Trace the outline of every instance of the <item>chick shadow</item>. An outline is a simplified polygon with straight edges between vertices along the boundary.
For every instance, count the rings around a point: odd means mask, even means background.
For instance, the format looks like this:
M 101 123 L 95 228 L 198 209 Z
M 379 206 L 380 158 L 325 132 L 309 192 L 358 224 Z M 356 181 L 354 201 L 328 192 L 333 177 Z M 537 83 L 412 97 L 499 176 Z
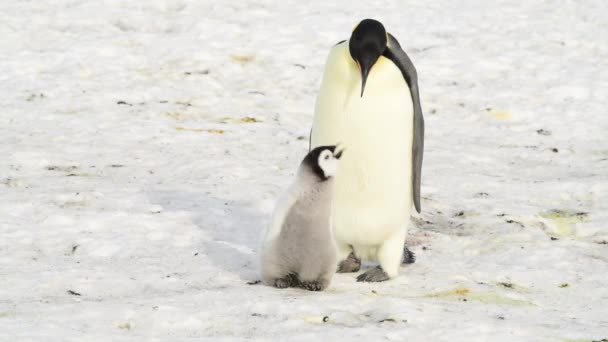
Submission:
M 201 254 L 205 255 L 217 266 L 227 272 L 238 275 L 242 281 L 253 281 L 259 278 L 257 270 L 258 266 L 257 258 L 258 254 L 258 246 L 262 230 L 268 219 L 265 214 L 255 210 L 253 204 L 242 201 L 234 201 L 217 198 L 198 192 L 158 191 L 152 191 L 148 195 L 152 202 L 162 206 L 165 211 L 178 211 L 190 213 L 193 218 L 193 223 L 206 234 L 196 250 Z

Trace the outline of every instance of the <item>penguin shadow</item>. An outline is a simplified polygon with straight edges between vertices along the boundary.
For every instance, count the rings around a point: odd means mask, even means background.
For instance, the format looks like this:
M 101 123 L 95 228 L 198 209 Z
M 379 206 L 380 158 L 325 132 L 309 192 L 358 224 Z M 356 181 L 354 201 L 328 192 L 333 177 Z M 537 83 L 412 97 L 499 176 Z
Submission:
M 511 220 L 502 220 L 503 214 L 494 216 L 469 206 L 464 206 L 448 203 L 440 203 L 426 196 L 424 204 L 425 204 L 423 213 L 411 218 L 411 222 L 415 227 L 414 231 L 421 237 L 426 232 L 430 232 L 447 236 L 471 236 L 488 229 L 494 225 L 499 224 L 504 222 L 509 223 L 518 222 Z M 486 198 L 488 193 L 482 193 Z
M 257 252 L 260 234 L 267 221 L 266 215 L 255 211 L 253 204 L 237 201 L 231 201 L 213 197 L 197 192 L 157 191 L 148 194 L 154 204 L 162 205 L 164 211 L 188 212 L 192 217 L 192 222 L 203 231 L 203 239 L 196 247 L 198 252 L 211 260 L 214 265 L 229 273 L 236 274 L 244 281 L 252 281 L 258 278 L 257 269 Z

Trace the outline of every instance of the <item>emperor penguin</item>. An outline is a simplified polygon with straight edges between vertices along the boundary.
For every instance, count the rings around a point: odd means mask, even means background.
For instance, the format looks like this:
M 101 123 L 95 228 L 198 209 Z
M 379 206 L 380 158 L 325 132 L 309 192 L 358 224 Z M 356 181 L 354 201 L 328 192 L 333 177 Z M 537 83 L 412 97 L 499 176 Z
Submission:
M 365 19 L 355 27 L 349 40 L 336 44 L 329 53 L 320 90 L 315 107 L 314 119 L 310 140 L 311 148 L 338 141 L 349 151 L 340 162 L 340 176 L 336 179 L 333 212 L 334 231 L 339 251 L 339 272 L 359 272 L 361 259 L 379 262 L 378 266 L 358 276 L 357 281 L 379 282 L 396 277 L 403 257 L 404 246 L 412 205 L 420 213 L 420 191 L 424 136 L 424 122 L 420 103 L 416 70 L 411 60 L 394 37 L 386 31 L 382 23 L 372 19 Z
M 300 164 L 295 181 L 278 201 L 273 217 L 272 223 L 264 233 L 261 250 L 261 267 L 262 279 L 265 284 L 279 288 L 298 287 L 313 291 L 320 291 L 328 287 L 338 265 L 337 250 L 332 229 L 331 214 L 334 185 L 338 161 L 341 157 L 343 150 L 333 145 L 318 147 L 309 152 Z

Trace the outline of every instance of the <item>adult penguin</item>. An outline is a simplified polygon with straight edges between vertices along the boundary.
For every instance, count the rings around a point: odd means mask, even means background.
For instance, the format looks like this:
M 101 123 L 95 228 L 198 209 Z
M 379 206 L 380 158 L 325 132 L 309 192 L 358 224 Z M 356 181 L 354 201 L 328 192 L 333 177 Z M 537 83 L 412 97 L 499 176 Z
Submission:
M 349 40 L 338 43 L 331 49 L 326 65 L 323 80 L 316 104 L 310 143 L 311 148 L 340 143 L 348 152 L 340 161 L 340 175 L 336 179 L 332 214 L 335 236 L 339 249 L 339 272 L 358 272 L 362 260 L 378 261 L 379 265 L 358 276 L 357 280 L 372 282 L 384 281 L 397 276 L 402 259 L 412 205 L 420 212 L 420 186 L 424 136 L 424 123 L 419 98 L 416 69 L 396 39 L 386 31 L 381 22 L 371 19 L 365 19 L 356 26 Z

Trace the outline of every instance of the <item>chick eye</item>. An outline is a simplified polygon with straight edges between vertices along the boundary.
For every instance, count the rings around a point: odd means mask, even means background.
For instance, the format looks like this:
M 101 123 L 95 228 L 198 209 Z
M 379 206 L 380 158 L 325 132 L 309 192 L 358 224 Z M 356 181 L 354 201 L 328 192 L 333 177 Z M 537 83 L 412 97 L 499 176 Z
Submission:
M 329 155 L 325 155 L 324 159 L 327 160 L 329 159 Z

